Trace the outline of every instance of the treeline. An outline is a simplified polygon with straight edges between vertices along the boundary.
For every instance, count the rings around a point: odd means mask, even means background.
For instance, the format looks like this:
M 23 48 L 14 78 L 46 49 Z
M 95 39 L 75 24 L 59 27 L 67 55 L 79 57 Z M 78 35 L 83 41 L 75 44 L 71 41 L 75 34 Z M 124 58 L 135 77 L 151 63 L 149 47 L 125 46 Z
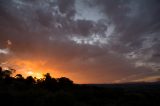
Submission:
M 13 76 L 13 74 L 15 71 L 14 69 L 2 70 L 2 68 L 0 68 L 0 106 L 55 106 L 160 106 L 160 83 L 156 82 L 157 83 L 125 84 L 120 84 L 106 85 L 102 86 L 100 85 L 74 84 L 73 81 L 68 78 L 64 77 L 60 78 L 54 78 L 48 73 L 44 74 L 44 78 L 40 79 L 33 78 L 32 76 L 29 76 L 25 78 L 20 74 Z
M 69 89 L 73 88 L 74 84 L 73 81 L 68 78 L 64 77 L 58 78 L 54 78 L 49 74 L 51 73 L 47 73 L 43 75 L 45 77 L 38 79 L 37 78 L 32 76 L 28 76 L 25 78 L 20 74 L 15 75 L 17 76 L 12 76 L 12 74 L 17 70 L 11 69 L 3 70 L 1 66 L 0 68 L 0 81 L 1 83 L 10 85 L 14 86 L 18 87 L 17 86 L 22 89 L 23 89 L 31 87 L 38 87 L 44 89 L 51 90 L 49 91 L 54 91 L 62 89 Z

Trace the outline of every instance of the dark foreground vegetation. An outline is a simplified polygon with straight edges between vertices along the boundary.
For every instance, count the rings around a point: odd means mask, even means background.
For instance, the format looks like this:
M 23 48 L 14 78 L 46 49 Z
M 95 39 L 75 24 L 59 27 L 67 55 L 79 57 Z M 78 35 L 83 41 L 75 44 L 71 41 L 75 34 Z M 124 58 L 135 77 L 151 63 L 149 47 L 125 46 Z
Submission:
M 69 79 L 64 77 L 55 79 L 51 77 L 49 73 L 45 74 L 43 79 L 38 79 L 31 77 L 33 76 L 27 76 L 29 77 L 25 78 L 20 74 L 18 74 L 14 77 L 10 77 L 14 71 L 13 69 L 7 70 L 2 70 L 2 68 L 0 68 L 0 106 L 54 106 L 160 106 L 160 85 L 158 82 L 154 83 L 129 84 L 105 85 L 81 85 L 75 84 Z

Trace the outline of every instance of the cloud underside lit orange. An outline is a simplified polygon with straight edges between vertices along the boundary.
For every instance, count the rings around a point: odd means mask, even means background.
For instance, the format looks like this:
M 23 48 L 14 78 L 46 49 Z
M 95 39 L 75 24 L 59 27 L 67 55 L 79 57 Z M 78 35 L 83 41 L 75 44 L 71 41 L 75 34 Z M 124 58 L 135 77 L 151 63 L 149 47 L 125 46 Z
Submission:
M 82 84 L 83 83 L 114 83 L 131 82 L 137 82 L 148 81 L 146 82 L 153 80 L 153 78 L 152 79 L 147 77 L 147 81 L 146 78 L 146 77 L 141 78 L 136 75 L 132 78 L 128 77 L 122 78 L 123 72 L 122 74 L 112 73 L 114 70 L 113 66 L 107 67 L 106 71 L 107 70 L 106 74 L 102 73 L 93 66 L 91 69 L 89 69 L 84 66 L 86 65 L 82 65 L 78 66 L 76 63 L 69 65 L 71 64 L 65 63 L 62 62 L 57 60 L 52 63 L 49 64 L 47 60 L 47 59 L 42 60 L 38 59 L 24 59 L 16 58 L 12 58 L 5 63 L 6 65 L 12 68 L 16 69 L 16 73 L 13 74 L 14 77 L 17 74 L 22 74 L 24 77 L 31 76 L 38 78 L 43 78 L 43 75 L 47 73 L 50 73 L 52 77 L 57 78 L 63 77 L 67 77 L 74 81 L 76 83 Z M 159 78 L 159 76 L 157 77 L 154 77 L 154 81 L 156 81 L 157 78 Z M 94 71 L 94 69 L 96 70 L 98 71 Z M 90 70 L 91 70 L 93 71 L 91 72 Z M 109 71 L 112 70 L 113 70 L 113 71 Z M 117 78 L 118 80 L 115 79 Z M 5 65 L 4 66 L 5 68 Z
M 43 75 L 47 73 L 50 73 L 52 77 L 57 78 L 63 77 L 67 77 L 74 81 L 76 83 L 98 83 L 101 79 L 97 77 L 96 76 L 97 75 L 93 75 L 93 73 L 88 73 L 87 71 L 83 72 L 84 71 L 79 71 L 80 70 L 82 69 L 78 69 L 76 70 L 76 67 L 75 70 L 74 69 L 70 68 L 67 69 L 65 66 L 63 67 L 60 68 L 55 66 L 55 69 L 54 66 L 51 66 L 47 64 L 47 61 L 43 60 L 29 59 L 31 60 L 27 59 L 29 60 L 19 59 L 13 59 L 9 60 L 6 64 L 6 66 L 10 66 L 16 70 L 16 72 L 12 75 L 15 76 L 17 74 L 22 74 L 24 77 L 31 76 L 38 78 L 43 78 Z M 89 76 L 93 76 L 91 75 L 95 76 L 95 77 L 87 77 Z M 57 65 L 61 64 L 57 62 Z M 78 71 L 79 72 L 75 73 L 74 73 L 76 71 Z M 61 65 L 63 66 L 63 64 Z M 70 70 L 71 70 L 72 70 L 71 72 Z M 74 71 L 73 73 L 73 71 L 74 70 Z
M 56 70 L 52 68 L 52 69 L 47 67 L 45 64 L 46 64 L 45 61 L 38 60 L 38 61 L 23 60 L 17 59 L 15 59 L 13 60 L 9 63 L 13 65 L 12 66 L 16 69 L 16 73 L 14 73 L 14 75 L 18 73 L 22 74 L 24 77 L 28 76 L 32 76 L 37 78 L 41 78 L 44 76 L 42 75 L 48 72 L 49 73 L 54 77 L 61 77 L 61 73 Z
M 5 64 L 3 67 L 4 68 L 10 67 L 15 69 L 17 71 L 12 75 L 15 76 L 17 74 L 22 74 L 24 77 L 31 76 L 38 78 L 43 78 L 43 75 L 47 73 L 50 73 L 52 77 L 57 78 L 63 77 L 67 77 L 74 81 L 74 82 L 78 83 L 82 83 L 86 81 L 86 79 L 82 79 L 77 76 L 76 76 L 72 73 L 67 73 L 62 70 L 60 70 L 58 69 L 47 65 L 47 62 L 44 60 L 28 60 L 16 59 L 12 59 L 10 60 L 6 63 Z

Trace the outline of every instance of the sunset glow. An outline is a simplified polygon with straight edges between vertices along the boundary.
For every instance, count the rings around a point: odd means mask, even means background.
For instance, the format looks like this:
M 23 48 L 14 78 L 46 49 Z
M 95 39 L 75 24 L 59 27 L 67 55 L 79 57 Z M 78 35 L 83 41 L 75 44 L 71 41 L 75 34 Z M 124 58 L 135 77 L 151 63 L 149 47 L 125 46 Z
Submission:
M 27 61 L 16 59 L 12 61 L 11 64 L 14 63 L 14 67 L 16 68 L 16 73 L 14 75 L 17 73 L 21 73 L 24 77 L 28 76 L 32 76 L 35 77 L 39 79 L 39 78 L 43 78 L 44 77 L 43 75 L 47 72 L 51 72 L 50 74 L 55 77 L 57 77 L 61 76 L 58 72 L 52 69 L 49 69 L 45 64 L 47 63 L 44 61 L 29 61 L 29 60 Z
M 153 105 L 160 106 L 160 0 L 0 0 L 0 102 L 0 106 L 6 105 L 13 106 L 25 105 L 28 106 L 92 106 L 140 106 Z
M 28 76 L 32 76 L 35 77 L 39 79 L 44 77 L 42 73 L 40 73 L 36 72 L 36 73 L 32 71 L 30 71 L 26 72 L 27 77 Z

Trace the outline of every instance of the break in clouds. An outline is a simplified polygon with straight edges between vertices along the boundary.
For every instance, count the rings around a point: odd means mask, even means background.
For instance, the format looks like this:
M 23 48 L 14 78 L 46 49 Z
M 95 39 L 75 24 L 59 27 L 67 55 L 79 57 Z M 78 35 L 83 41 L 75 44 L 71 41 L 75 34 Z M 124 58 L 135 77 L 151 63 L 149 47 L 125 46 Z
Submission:
M 45 66 L 57 70 L 66 76 L 72 78 L 75 82 L 84 83 L 95 83 L 120 82 L 137 81 L 158 78 L 160 75 L 160 16 L 159 12 L 160 10 L 160 0 L 0 0 L 0 59 L 1 65 L 7 63 L 9 64 L 12 60 L 29 61 L 45 61 Z

